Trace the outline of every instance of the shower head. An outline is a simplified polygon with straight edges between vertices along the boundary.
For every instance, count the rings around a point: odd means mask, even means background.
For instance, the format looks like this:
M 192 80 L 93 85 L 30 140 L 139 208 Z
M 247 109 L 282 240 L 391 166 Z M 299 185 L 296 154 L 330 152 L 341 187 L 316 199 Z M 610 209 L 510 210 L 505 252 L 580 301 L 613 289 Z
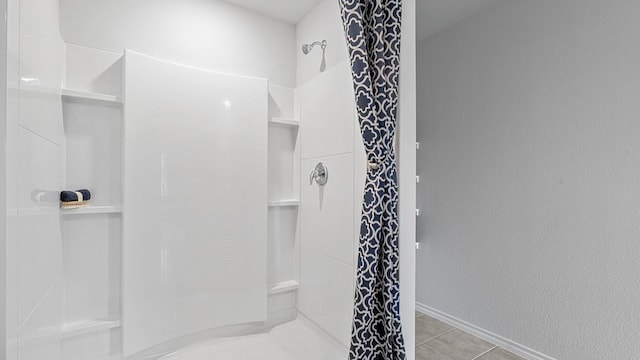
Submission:
M 303 47 L 302 48 L 303 54 L 307 55 L 311 50 L 313 47 L 313 46 L 309 44 L 305 44 L 301 46 Z
M 309 54 L 316 45 L 320 45 L 323 50 L 325 49 L 327 45 L 327 41 L 325 40 L 321 41 L 316 41 L 310 44 L 306 44 L 302 45 L 302 51 L 305 55 Z

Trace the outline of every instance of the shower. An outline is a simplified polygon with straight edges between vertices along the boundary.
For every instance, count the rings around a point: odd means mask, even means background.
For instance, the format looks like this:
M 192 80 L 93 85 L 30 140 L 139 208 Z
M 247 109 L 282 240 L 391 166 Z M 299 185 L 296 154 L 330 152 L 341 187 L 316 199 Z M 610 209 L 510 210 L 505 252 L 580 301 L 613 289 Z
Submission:
M 326 49 L 327 43 L 326 39 L 321 41 L 316 41 L 310 44 L 306 44 L 302 45 L 302 50 L 303 54 L 307 55 L 308 54 L 312 51 L 315 46 L 320 45 L 323 51 Z
M 313 43 L 307 44 L 303 44 L 302 47 L 302 51 L 304 55 L 308 55 L 313 49 L 315 46 L 320 45 L 320 46 L 322 50 L 322 59 L 320 67 L 320 72 L 324 72 L 326 69 L 326 65 L 325 50 L 327 46 L 327 41 L 325 40 L 321 40 L 323 41 L 314 41 Z

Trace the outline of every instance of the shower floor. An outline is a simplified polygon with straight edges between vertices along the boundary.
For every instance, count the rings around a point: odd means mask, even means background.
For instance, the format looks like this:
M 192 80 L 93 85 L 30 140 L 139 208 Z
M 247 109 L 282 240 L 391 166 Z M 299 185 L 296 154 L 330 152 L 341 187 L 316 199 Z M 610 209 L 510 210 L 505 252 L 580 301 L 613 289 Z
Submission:
M 211 359 L 222 360 L 332 360 L 347 358 L 347 349 L 328 336 L 307 320 L 299 316 L 296 320 L 272 328 L 269 332 L 252 335 L 221 339 L 201 344 L 197 346 L 186 348 L 176 353 L 165 356 L 160 360 L 207 360 Z

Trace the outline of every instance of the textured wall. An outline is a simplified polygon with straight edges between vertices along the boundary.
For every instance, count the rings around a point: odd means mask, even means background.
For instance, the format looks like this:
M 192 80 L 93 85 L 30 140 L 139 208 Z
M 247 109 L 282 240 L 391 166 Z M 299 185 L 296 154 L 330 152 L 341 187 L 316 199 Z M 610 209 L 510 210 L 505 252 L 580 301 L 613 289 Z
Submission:
M 640 354 L 640 219 L 640 36 L 640 2 L 633 0 L 600 1 L 596 0 L 526 0 L 508 2 L 481 13 L 422 42 L 418 53 L 418 136 L 423 145 L 418 158 L 419 173 L 423 176 L 419 189 L 419 240 L 417 301 L 559 359 L 568 360 L 606 359 L 635 360 Z

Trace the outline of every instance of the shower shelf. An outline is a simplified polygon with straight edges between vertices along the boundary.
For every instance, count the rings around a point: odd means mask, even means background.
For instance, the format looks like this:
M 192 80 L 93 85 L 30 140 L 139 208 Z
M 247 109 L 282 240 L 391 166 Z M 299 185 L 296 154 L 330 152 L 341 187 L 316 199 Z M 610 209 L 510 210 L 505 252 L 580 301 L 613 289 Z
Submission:
M 121 326 L 121 320 L 88 320 L 90 321 L 85 321 L 67 324 L 64 325 L 62 329 L 62 336 L 66 338 L 78 336 L 102 331 L 111 329 L 116 328 Z
M 69 209 L 61 209 L 61 215 L 76 215 L 99 214 L 117 214 L 122 212 L 121 206 L 117 205 L 111 206 L 88 206 L 83 208 Z
M 269 123 L 276 126 L 295 127 L 299 127 L 300 123 L 299 121 L 293 119 L 283 118 L 270 118 Z
M 289 280 L 291 281 L 286 281 L 270 286 L 268 292 L 269 295 L 279 294 L 281 293 L 293 291 L 298 289 L 299 288 L 299 284 L 298 282 L 294 280 Z
M 123 103 L 117 96 L 108 94 L 104 94 L 88 92 L 72 90 L 68 89 L 62 89 L 62 96 L 64 97 L 69 98 L 99 101 L 115 103 Z
M 288 199 L 290 200 L 286 200 L 270 201 L 268 204 L 269 207 L 294 207 L 299 206 L 299 200 L 295 199 Z

